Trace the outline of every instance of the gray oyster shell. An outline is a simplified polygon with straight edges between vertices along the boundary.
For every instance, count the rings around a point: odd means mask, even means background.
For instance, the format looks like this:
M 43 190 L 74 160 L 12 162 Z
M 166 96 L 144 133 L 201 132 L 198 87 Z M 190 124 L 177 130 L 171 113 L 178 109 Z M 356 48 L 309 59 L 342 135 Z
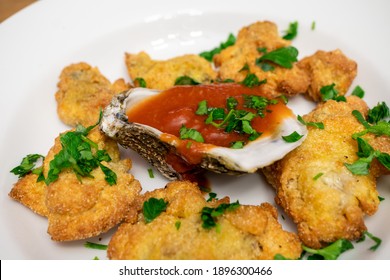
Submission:
M 166 177 L 171 180 L 182 179 L 182 174 L 176 171 L 167 161 L 167 156 L 174 154 L 186 164 L 185 160 L 178 153 L 174 144 L 164 142 L 160 139 L 161 131 L 149 126 L 137 123 L 129 122 L 126 113 L 129 108 L 145 98 L 159 93 L 159 91 L 142 88 L 133 88 L 126 92 L 118 94 L 104 110 L 100 128 L 105 134 L 114 139 L 123 147 L 132 149 L 143 157 Z M 188 169 L 192 174 L 204 169 L 219 173 L 235 175 L 247 173 L 252 173 L 263 167 L 267 166 L 280 159 L 289 152 L 299 146 L 303 141 L 307 133 L 306 127 L 297 121 L 295 117 L 290 118 L 286 118 L 277 131 L 272 135 L 268 137 L 261 137 L 257 140 L 253 141 L 246 145 L 241 149 L 234 149 L 222 147 L 216 147 L 205 153 L 199 165 L 194 166 L 188 165 Z M 299 141 L 292 143 L 288 143 L 283 140 L 281 136 L 290 134 L 295 131 L 304 136 Z

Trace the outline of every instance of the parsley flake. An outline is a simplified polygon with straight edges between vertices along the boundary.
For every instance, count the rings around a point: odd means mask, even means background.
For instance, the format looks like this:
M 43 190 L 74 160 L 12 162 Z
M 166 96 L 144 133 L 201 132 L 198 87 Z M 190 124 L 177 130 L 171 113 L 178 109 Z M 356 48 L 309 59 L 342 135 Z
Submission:
M 101 244 L 90 242 L 89 243 L 88 241 L 84 243 L 84 247 L 86 248 L 93 249 L 103 250 L 107 250 L 108 246 L 108 245 Z
M 192 78 L 188 76 L 181 76 L 179 77 L 175 80 L 174 85 L 199 85 L 200 83 L 196 81 Z
M 168 203 L 164 201 L 163 197 L 159 199 L 152 197 L 151 198 L 144 202 L 143 205 L 143 213 L 146 224 L 151 222 L 156 218 L 163 212 L 166 210 Z
M 311 126 L 319 129 L 323 129 L 325 128 L 323 123 L 321 122 L 306 122 L 299 114 L 297 117 L 298 121 L 304 125 L 309 126 Z
M 290 143 L 296 142 L 302 138 L 304 136 L 302 135 L 301 135 L 295 131 L 289 135 L 285 136 L 282 136 L 282 138 L 285 142 Z
M 230 33 L 226 41 L 221 43 L 220 44 L 219 46 L 209 51 L 205 51 L 199 54 L 199 56 L 200 56 L 211 62 L 212 62 L 214 55 L 219 53 L 224 49 L 235 44 L 236 40 L 236 37 L 232 34 Z
M 351 95 L 356 96 L 362 99 L 364 97 L 365 93 L 365 91 L 358 85 L 357 85 L 352 92 Z
M 136 77 L 134 81 L 135 85 L 140 87 L 145 88 L 147 87 L 146 81 L 141 77 Z
M 342 253 L 346 251 L 354 248 L 353 244 L 348 240 L 344 239 L 339 239 L 326 247 L 319 249 L 318 250 L 307 247 L 304 245 L 302 245 L 303 250 L 309 253 L 314 254 L 313 256 L 308 257 L 308 259 L 319 259 L 332 260 L 336 260 Z
M 324 86 L 320 89 L 320 93 L 323 101 L 334 100 L 338 102 L 343 101 L 341 102 L 346 102 L 346 98 L 343 96 L 338 94 L 340 93 L 335 88 L 335 83 L 330 84 L 332 85 L 328 85 Z
M 292 40 L 297 36 L 298 32 L 298 22 L 296 21 L 290 23 L 288 28 L 285 32 L 285 34 L 282 38 L 286 40 Z
M 199 133 L 196 129 L 190 128 L 188 128 L 184 125 L 183 124 L 179 131 L 180 139 L 184 140 L 186 139 L 190 139 L 194 140 L 198 142 L 204 142 L 204 139 L 200 132 Z
M 25 157 L 22 160 L 19 166 L 17 166 L 10 171 L 12 173 L 16 175 L 20 178 L 26 176 L 27 174 L 31 172 L 40 176 L 42 173 L 42 168 L 33 168 L 35 167 L 38 160 L 40 159 L 44 160 L 44 156 L 37 154 L 30 154 Z
M 299 60 L 297 59 L 298 55 L 298 51 L 295 47 L 291 46 L 287 46 L 289 47 L 283 47 L 270 52 L 265 53 L 261 57 L 256 59 L 256 65 L 257 65 L 261 67 L 261 62 L 272 62 L 284 68 L 286 68 L 290 69 L 293 67 L 293 63 Z
M 210 229 L 214 227 L 217 227 L 217 217 L 223 215 L 225 211 L 233 211 L 237 209 L 240 205 L 238 201 L 235 202 L 230 204 L 226 203 L 223 203 L 218 206 L 214 208 L 208 207 L 203 207 L 201 213 L 202 227 L 205 229 Z

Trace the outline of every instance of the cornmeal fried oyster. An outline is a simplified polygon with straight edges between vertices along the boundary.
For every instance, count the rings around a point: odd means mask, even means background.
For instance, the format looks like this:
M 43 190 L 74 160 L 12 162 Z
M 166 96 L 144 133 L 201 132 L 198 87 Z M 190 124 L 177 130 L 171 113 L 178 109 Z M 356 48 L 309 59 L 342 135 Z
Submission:
M 112 83 L 105 77 L 101 74 L 98 68 L 90 66 L 89 64 L 82 62 L 69 65 L 62 70 L 58 84 L 58 90 L 55 95 L 57 103 L 57 112 L 60 119 L 66 124 L 74 127 L 79 124 L 86 126 L 94 124 L 98 119 L 100 110 L 104 109 L 105 106 L 109 104 L 114 95 L 118 93 L 129 89 L 130 87 L 123 79 L 119 79 Z
M 282 94 L 289 96 L 303 93 L 307 91 L 310 80 L 308 75 L 294 63 L 291 69 L 281 67 L 275 64 L 273 71 L 265 71 L 256 64 L 256 60 L 266 52 L 270 52 L 280 48 L 290 46 L 291 42 L 280 37 L 276 24 L 269 21 L 259 21 L 243 28 L 239 31 L 235 44 L 221 51 L 221 53 L 215 55 L 213 59 L 215 65 L 219 68 L 218 75 L 219 79 L 223 80 L 232 79 L 237 82 L 243 81 L 248 73 L 253 73 L 261 80 L 267 81 L 261 86 L 265 94 L 273 96 L 279 96 Z
M 170 183 L 163 189 L 157 189 L 148 193 L 136 200 L 126 222 L 121 225 L 110 241 L 108 248 L 108 258 L 113 259 L 274 259 L 275 255 L 280 254 L 288 258 L 297 259 L 300 255 L 302 250 L 300 241 L 295 234 L 283 230 L 277 219 L 277 213 L 275 208 L 267 203 L 257 206 L 238 205 L 232 210 L 227 210 L 216 219 L 217 226 L 212 228 L 203 228 L 201 214 L 203 207 L 215 208 L 223 204 L 229 204 L 229 197 L 218 200 L 206 201 L 196 184 L 185 181 L 175 181 Z M 166 210 L 148 224 L 143 213 L 143 204 L 151 198 L 162 199 L 167 203 Z
M 319 105 L 315 110 L 302 118 L 307 122 L 320 122 L 324 124 L 324 129 L 308 126 L 309 132 L 303 144 L 279 161 L 263 169 L 263 173 L 277 192 L 276 201 L 293 220 L 297 224 L 298 234 L 303 243 L 307 246 L 313 248 L 320 248 L 339 239 L 355 240 L 360 238 L 367 229 L 364 222 L 364 217 L 376 213 L 379 204 L 378 193 L 376 189 L 376 179 L 382 172 L 377 163 L 373 164 L 368 175 L 355 175 L 344 165 L 354 163 L 358 158 L 357 154 L 358 150 L 357 143 L 351 136 L 355 133 L 364 130 L 363 125 L 353 116 L 352 111 L 357 110 L 365 115 L 368 109 L 366 103 L 358 97 L 352 96 L 347 98 L 347 102 L 338 102 L 331 100 Z M 388 151 L 390 145 L 388 141 L 379 138 L 371 145 Z
M 152 89 L 165 90 L 175 85 L 175 82 L 178 78 L 186 76 L 192 79 L 198 83 L 206 84 L 211 82 L 216 79 L 216 73 L 213 69 L 211 64 L 205 59 L 197 55 L 192 54 L 180 56 L 165 60 L 153 60 L 146 52 L 141 52 L 137 54 L 125 53 L 125 61 L 129 75 L 136 86 L 141 86 L 138 79 L 142 79 L 146 82 L 146 87 Z
M 48 218 L 48 232 L 54 241 L 66 241 L 83 239 L 98 235 L 110 229 L 121 222 L 127 214 L 130 205 L 141 190 L 140 184 L 128 171 L 131 167 L 131 159 L 120 160 L 117 144 L 103 135 L 98 128 L 94 128 L 87 137 L 98 145 L 98 149 L 106 150 L 112 161 L 101 163 L 116 173 L 117 177 L 116 184 L 111 186 L 106 182 L 104 172 L 100 169 L 96 169 L 91 172 L 91 177 L 79 179 L 72 170 L 68 169 L 61 172 L 57 180 L 47 185 L 43 181 L 37 182 L 37 175 L 31 173 L 20 179 L 13 187 L 9 195 L 15 200 L 30 208 L 34 212 Z M 62 148 L 59 137 L 57 137 L 54 145 L 50 150 L 43 163 L 43 173 L 47 178 L 51 160 Z
M 304 70 L 310 78 L 310 83 L 306 95 L 310 98 L 317 102 L 322 101 L 321 88 L 327 86 L 334 84 L 335 91 L 336 89 L 339 95 L 345 95 L 357 74 L 357 63 L 348 57 L 340 50 L 336 48 L 336 50 L 328 52 L 320 50 L 310 56 L 305 57 L 297 63 L 297 66 Z

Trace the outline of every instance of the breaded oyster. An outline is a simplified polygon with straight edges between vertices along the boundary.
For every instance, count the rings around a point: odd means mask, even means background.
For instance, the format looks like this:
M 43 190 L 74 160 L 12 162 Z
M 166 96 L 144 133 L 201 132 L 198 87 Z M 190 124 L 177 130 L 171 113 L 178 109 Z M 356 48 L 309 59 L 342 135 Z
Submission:
M 265 84 L 261 85 L 265 94 L 273 96 L 279 96 L 282 94 L 290 96 L 306 92 L 310 81 L 308 75 L 294 63 L 291 69 L 281 67 L 274 64 L 274 70 L 268 71 L 264 71 L 260 66 L 256 64 L 256 59 L 262 56 L 264 52 L 270 52 L 280 48 L 289 46 L 291 42 L 280 37 L 276 24 L 268 21 L 261 21 L 252 24 L 241 29 L 237 35 L 237 39 L 235 44 L 223 50 L 213 58 L 215 64 L 219 69 L 218 75 L 221 80 L 232 79 L 238 82 L 243 81 L 248 73 L 253 73 L 257 76 L 259 80 L 266 80 Z
M 29 174 L 18 181 L 14 186 L 9 195 L 35 212 L 48 218 L 49 223 L 48 232 L 53 240 L 60 241 L 77 240 L 95 236 L 107 231 L 122 221 L 127 214 L 130 205 L 141 190 L 140 184 L 128 171 L 131 167 L 131 159 L 120 160 L 117 144 L 103 135 L 98 128 L 94 128 L 87 137 L 97 144 L 100 150 L 106 150 L 112 161 L 102 163 L 117 174 L 117 183 L 111 186 L 105 181 L 105 176 L 102 170 L 98 168 L 91 172 L 92 177 L 84 177 L 79 179 L 73 171 L 69 169 L 62 171 L 57 180 L 47 185 L 42 181 L 37 183 L 37 175 Z M 51 160 L 62 148 L 59 137 L 57 137 L 54 145 L 50 150 L 43 163 L 43 171 L 47 178 Z
M 96 123 L 99 117 L 99 113 L 105 106 L 109 104 L 114 95 L 118 93 L 129 89 L 131 87 L 122 79 L 116 80 L 113 84 L 101 74 L 98 68 L 90 66 L 86 63 L 82 63 L 72 64 L 66 67 L 62 70 L 58 84 L 58 90 L 55 95 L 57 103 L 57 112 L 60 119 L 67 125 L 74 126 L 80 124 L 84 126 L 88 126 Z
M 265 176 L 277 191 L 276 201 L 293 220 L 297 225 L 299 237 L 305 245 L 314 248 L 318 248 L 342 238 L 352 240 L 360 238 L 366 229 L 364 219 L 365 215 L 372 215 L 377 211 L 379 202 L 376 186 L 376 178 L 380 172 L 371 172 L 367 175 L 355 175 L 346 167 L 344 163 L 354 163 L 358 158 L 357 154 L 358 149 L 356 140 L 352 139 L 352 134 L 364 130 L 363 126 L 352 114 L 352 110 L 359 110 L 364 116 L 367 112 L 367 106 L 364 101 L 357 97 L 352 96 L 347 98 L 347 102 L 338 102 L 331 100 L 320 105 L 314 110 L 303 118 L 307 122 L 320 122 L 324 124 L 324 129 L 308 126 L 309 132 L 303 144 L 281 160 L 263 169 Z
M 209 83 L 216 79 L 216 73 L 213 69 L 211 64 L 205 59 L 197 55 L 192 54 L 180 56 L 165 60 L 153 60 L 146 52 L 141 52 L 137 54 L 125 53 L 125 61 L 129 75 L 135 84 L 135 86 L 140 86 L 138 79 L 141 78 L 146 82 L 146 87 L 152 89 L 164 90 L 174 86 L 176 79 L 185 76 L 189 77 L 199 83 Z
M 340 50 L 336 48 L 336 50 L 327 52 L 325 51 L 318 51 L 312 55 L 304 58 L 297 63 L 297 66 L 304 70 L 310 78 L 310 83 L 306 95 L 310 98 L 317 102 L 322 101 L 322 97 L 320 91 L 322 87 L 335 84 L 334 88 L 338 91 L 339 95 L 345 95 L 357 74 L 357 63 L 348 57 Z
M 127 222 L 121 225 L 110 241 L 108 249 L 108 258 L 113 259 L 273 259 L 276 254 L 281 254 L 286 257 L 295 259 L 301 255 L 301 243 L 295 234 L 284 231 L 278 222 L 276 209 L 266 202 L 259 206 L 250 206 L 240 205 L 232 210 L 226 210 L 216 219 L 217 227 L 203 228 L 201 214 L 203 207 L 215 208 L 224 204 L 229 204 L 229 198 L 207 202 L 198 188 L 196 184 L 185 181 L 175 181 L 168 184 L 165 189 L 158 189 L 147 193 L 135 203 Z M 163 199 L 167 205 L 166 210 L 153 220 L 147 223 L 143 211 L 143 203 L 151 198 Z

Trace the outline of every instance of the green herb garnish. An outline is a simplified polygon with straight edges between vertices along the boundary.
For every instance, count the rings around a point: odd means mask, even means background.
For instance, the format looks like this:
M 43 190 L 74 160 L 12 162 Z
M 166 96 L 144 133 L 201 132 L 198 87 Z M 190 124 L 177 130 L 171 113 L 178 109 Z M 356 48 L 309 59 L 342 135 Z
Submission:
M 312 21 L 311 28 L 311 30 L 315 30 L 316 26 L 316 22 L 314 21 Z
M 369 250 L 374 251 L 376 251 L 380 245 L 381 245 L 382 241 L 381 239 L 375 236 L 369 232 L 367 231 L 365 231 L 362 236 L 357 242 L 361 242 L 365 241 L 366 236 L 368 237 L 375 242 L 375 243 L 376 244 L 369 248 Z
M 151 222 L 161 214 L 162 212 L 166 210 L 168 203 L 164 201 L 165 200 L 161 198 L 159 199 L 152 197 L 151 198 L 144 202 L 143 205 L 143 213 L 146 224 Z
M 248 73 L 244 79 L 241 83 L 243 85 L 250 88 L 256 87 L 266 83 L 267 82 L 266 79 L 260 81 L 256 75 L 252 73 Z
M 297 117 L 298 121 L 304 125 L 309 126 L 310 126 L 320 129 L 324 129 L 324 124 L 321 122 L 306 122 L 299 114 Z
M 235 149 L 241 149 L 243 148 L 245 144 L 244 141 L 237 141 L 233 142 L 230 148 Z
M 370 165 L 373 159 L 377 158 L 380 163 L 390 170 L 390 155 L 386 153 L 382 153 L 378 150 L 374 150 L 368 143 L 367 141 L 362 138 L 358 137 L 356 139 L 358 143 L 358 150 L 357 154 L 360 158 L 352 164 L 344 163 L 344 165 L 355 175 L 365 175 L 369 174 Z
M 309 259 L 320 259 L 322 258 L 326 260 L 336 260 L 342 253 L 346 251 L 354 248 L 353 244 L 349 241 L 345 239 L 339 239 L 333 243 L 328 246 L 318 250 L 307 247 L 303 245 L 302 246 L 303 250 L 309 253 L 313 254 L 315 255 L 307 258 Z
M 290 23 L 288 28 L 285 32 L 285 34 L 282 38 L 286 40 L 292 40 L 297 36 L 298 32 L 298 22 L 296 21 Z
M 181 221 L 176 221 L 175 223 L 175 227 L 178 231 L 180 229 L 181 225 Z
M 45 157 L 41 155 L 37 154 L 30 154 L 25 157 L 21 161 L 20 165 L 12 169 L 10 172 L 16 175 L 20 178 L 25 176 L 29 173 L 32 172 L 39 175 L 42 174 L 42 168 L 35 168 L 37 161 L 40 159 L 44 160 Z
M 365 91 L 358 85 L 357 85 L 352 92 L 351 95 L 356 96 L 362 99 L 364 97 L 365 93 Z
M 320 93 L 323 101 L 332 100 L 334 100 L 338 102 L 343 101 L 341 102 L 346 102 L 346 98 L 343 96 L 338 94 L 340 93 L 335 89 L 335 84 L 333 83 L 330 85 L 323 86 L 320 90 Z
M 88 242 L 88 241 L 84 243 L 84 247 L 91 249 L 106 250 L 107 250 L 108 246 L 108 245 L 101 244 L 90 242 Z
M 380 103 L 379 103 L 373 108 L 368 111 L 367 120 L 369 123 L 374 124 L 378 123 L 378 122 L 386 119 L 390 117 L 390 111 L 386 103 L 384 102 Z
M 233 211 L 237 209 L 240 205 L 238 201 L 236 202 L 230 204 L 224 203 L 223 203 L 218 206 L 214 208 L 208 207 L 204 207 L 201 212 L 202 227 L 206 229 L 210 229 L 217 226 L 217 217 L 221 216 L 226 211 Z
M 282 136 L 282 138 L 285 142 L 290 143 L 296 142 L 302 138 L 304 136 L 302 135 L 301 135 L 295 131 L 289 135 L 285 136 Z
M 289 47 L 283 47 L 267 53 L 263 54 L 260 58 L 256 59 L 256 65 L 257 65 L 261 67 L 261 63 L 264 62 L 272 62 L 284 68 L 286 68 L 290 69 L 293 67 L 293 63 L 297 61 L 298 51 L 295 47 L 291 46 L 287 46 Z
M 323 176 L 324 173 L 321 172 L 319 173 L 313 177 L 313 180 L 317 180 L 318 179 L 322 176 Z
M 202 57 L 211 62 L 212 62 L 213 58 L 214 55 L 219 53 L 224 49 L 235 44 L 236 40 L 236 38 L 233 34 L 229 34 L 229 35 L 226 41 L 221 43 L 219 46 L 209 51 L 205 51 L 199 54 Z
M 209 195 L 209 199 L 208 197 L 207 202 L 209 202 L 213 200 L 213 199 L 217 199 L 217 194 L 213 192 L 210 192 Z
M 181 76 L 179 77 L 175 80 L 174 85 L 199 85 L 200 83 L 191 78 L 192 77 L 186 76 Z
M 138 84 L 139 87 L 146 88 L 147 86 L 146 81 L 141 77 L 137 77 L 137 79 L 136 77 L 134 81 L 137 85 Z
M 91 173 L 95 168 L 100 167 L 105 176 L 105 180 L 111 185 L 116 184 L 117 175 L 112 170 L 102 164 L 103 161 L 108 162 L 112 160 L 105 150 L 98 150 L 98 145 L 86 137 L 90 131 L 100 123 L 102 116 L 101 112 L 98 122 L 94 125 L 90 126 L 86 128 L 80 125 L 77 126 L 75 131 L 70 131 L 61 135 L 60 140 L 62 146 L 62 150 L 54 156 L 53 160 L 50 161 L 48 175 L 44 182 L 48 185 L 58 179 L 59 175 L 63 170 L 68 169 L 73 170 L 79 180 L 81 181 L 81 177 L 86 177 L 93 178 Z
M 197 131 L 198 130 L 192 128 L 188 128 L 184 125 L 183 124 L 179 131 L 180 137 L 180 139 L 184 140 L 186 139 L 190 139 L 194 140 L 198 142 L 204 142 L 204 138 L 202 137 L 201 133 Z
M 154 178 L 154 176 L 153 169 L 149 168 L 148 171 L 149 178 Z

